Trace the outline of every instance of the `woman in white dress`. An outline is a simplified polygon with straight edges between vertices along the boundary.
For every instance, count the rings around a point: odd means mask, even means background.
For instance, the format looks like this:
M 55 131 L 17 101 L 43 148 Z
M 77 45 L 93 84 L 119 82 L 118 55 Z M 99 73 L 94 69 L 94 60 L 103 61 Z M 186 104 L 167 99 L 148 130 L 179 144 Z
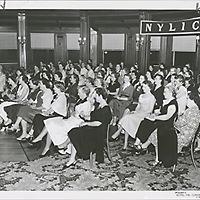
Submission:
M 87 99 L 89 92 L 88 88 L 85 86 L 80 86 L 78 90 L 78 94 L 80 98 L 80 99 L 75 106 L 75 111 L 71 117 L 67 119 L 63 119 L 62 117 L 55 117 L 50 119 L 50 118 L 44 121 L 44 122 L 47 132 L 43 132 L 34 140 L 34 144 L 35 143 L 41 140 L 46 134 L 48 131 L 46 142 L 46 144 L 42 153 L 40 157 L 46 156 L 49 151 L 51 143 L 52 141 L 56 147 L 57 145 L 59 149 L 59 153 L 64 154 L 65 154 L 65 149 L 68 144 L 68 133 L 71 129 L 79 126 L 84 120 L 85 119 L 90 116 L 90 113 L 92 109 L 93 104 L 89 101 Z
M 122 130 L 124 130 L 125 136 L 125 138 L 123 150 L 127 150 L 128 140 L 129 135 L 133 138 L 135 138 L 136 133 L 141 121 L 146 117 L 151 114 L 152 111 L 156 100 L 155 99 L 154 95 L 151 92 L 151 88 L 152 90 L 153 86 L 150 81 L 145 81 L 142 86 L 144 93 L 139 96 L 139 102 L 135 110 L 129 114 L 125 115 L 119 122 L 119 124 L 120 128 L 112 135 L 112 138 L 115 139 L 119 136 Z

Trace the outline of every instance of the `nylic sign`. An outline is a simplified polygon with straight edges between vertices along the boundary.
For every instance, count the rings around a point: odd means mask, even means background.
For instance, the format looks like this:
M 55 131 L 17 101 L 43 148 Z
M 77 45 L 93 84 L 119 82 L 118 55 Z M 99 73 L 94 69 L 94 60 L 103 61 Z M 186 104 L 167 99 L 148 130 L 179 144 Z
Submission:
M 143 35 L 183 35 L 181 34 L 190 35 L 188 34 L 193 35 L 200 34 L 200 17 L 196 18 L 188 19 L 176 21 L 157 21 L 141 20 L 140 29 L 140 34 Z

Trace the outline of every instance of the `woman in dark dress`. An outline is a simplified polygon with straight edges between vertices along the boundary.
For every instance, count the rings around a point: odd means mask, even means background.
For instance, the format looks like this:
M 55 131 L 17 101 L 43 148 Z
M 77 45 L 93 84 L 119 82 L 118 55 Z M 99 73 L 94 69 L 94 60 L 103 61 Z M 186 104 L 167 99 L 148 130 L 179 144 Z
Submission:
M 177 136 L 173 125 L 175 117 L 176 118 L 177 117 L 178 107 L 177 103 L 175 99 L 171 99 L 171 100 L 167 102 L 161 110 L 161 116 L 157 116 L 156 115 L 155 120 L 157 120 L 159 125 L 157 134 L 158 140 L 158 161 L 162 163 L 163 163 L 164 167 L 170 167 L 176 164 L 177 162 Z M 169 91 L 165 92 L 166 93 Z
M 154 83 L 155 85 L 152 92 L 156 99 L 156 103 L 154 109 L 160 109 L 161 105 L 162 107 L 164 97 L 163 95 L 164 89 L 163 85 L 164 83 L 164 79 L 161 75 L 157 74 L 154 78 Z
M 107 91 L 108 96 L 107 97 L 107 103 L 109 103 L 114 97 L 115 96 L 117 95 L 119 91 L 120 85 L 117 79 L 117 74 L 115 73 L 111 73 L 110 78 L 110 83 L 108 84 Z
M 156 160 L 154 164 L 155 165 L 162 163 L 165 167 L 170 167 L 176 164 L 177 160 L 177 136 L 174 127 L 173 122 L 174 124 L 174 120 L 177 116 L 178 112 L 178 106 L 177 102 L 173 96 L 173 88 L 170 86 L 166 86 L 164 90 L 164 95 L 165 99 L 163 102 L 163 104 L 159 115 L 157 115 L 153 114 L 146 118 L 148 121 L 148 127 L 146 123 L 141 123 L 137 135 L 141 139 L 140 134 L 142 134 L 142 129 L 150 132 L 151 130 L 151 133 L 157 128 L 157 138 L 158 148 L 156 148 Z M 147 142 L 140 147 L 144 149 L 148 144 L 153 143 L 155 143 L 151 141 L 156 140 L 152 138 L 152 133 L 150 137 Z
M 69 116 L 71 116 L 71 115 L 74 111 L 75 104 L 78 99 L 78 85 L 79 79 L 77 75 L 76 74 L 72 74 L 69 79 L 69 83 L 70 82 L 65 92 L 66 96 L 67 96 L 67 100 L 69 105 L 68 111 Z
M 77 153 L 78 158 L 82 158 L 85 160 L 89 159 L 90 152 L 92 152 L 96 153 L 96 161 L 100 163 L 104 162 L 104 155 L 103 153 L 104 141 L 106 133 L 107 127 L 111 120 L 112 114 L 111 116 L 111 111 L 109 107 L 106 102 L 106 96 L 105 91 L 101 88 L 96 88 L 94 98 L 97 103 L 99 103 L 99 107 L 93 111 L 91 113 L 91 117 L 90 121 L 81 123 L 80 127 L 72 129 L 68 134 L 69 137 L 72 144 L 71 155 L 71 156 L 67 164 L 62 168 L 64 169 L 69 167 L 75 164 L 76 162 L 75 157 Z

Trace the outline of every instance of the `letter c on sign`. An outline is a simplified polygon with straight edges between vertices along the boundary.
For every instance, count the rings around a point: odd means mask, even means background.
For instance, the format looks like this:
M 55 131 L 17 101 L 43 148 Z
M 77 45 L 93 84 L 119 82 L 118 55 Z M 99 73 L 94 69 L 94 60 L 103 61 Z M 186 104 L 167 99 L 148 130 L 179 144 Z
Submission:
M 192 25 L 193 30 L 195 30 L 199 29 L 199 21 L 194 21 Z

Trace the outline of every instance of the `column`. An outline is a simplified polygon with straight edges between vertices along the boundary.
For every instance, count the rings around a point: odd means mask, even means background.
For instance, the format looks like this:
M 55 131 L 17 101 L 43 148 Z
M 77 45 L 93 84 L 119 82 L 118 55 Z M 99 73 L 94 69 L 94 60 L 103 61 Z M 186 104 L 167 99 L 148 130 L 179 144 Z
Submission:
M 126 33 L 125 36 L 125 50 L 124 48 L 125 52 L 125 66 L 129 68 L 130 67 L 136 63 L 136 42 L 135 38 L 136 32 L 133 28 L 131 28 L 129 33 Z
M 102 33 L 98 32 L 97 33 L 97 64 L 102 63 L 103 63 L 103 59 L 102 44 Z
M 26 45 L 27 59 L 27 68 L 28 68 L 33 65 L 33 50 L 31 48 L 31 36 L 29 32 L 27 32 L 26 37 Z
M 143 36 L 140 36 L 139 46 L 139 50 L 138 61 L 139 69 L 143 74 L 146 73 L 147 70 L 150 63 L 150 36 L 146 35 L 141 35 Z M 142 12 L 139 17 L 140 17 L 140 20 L 144 20 L 144 19 L 148 20 L 150 19 L 150 15 L 148 13 Z
M 27 43 L 26 38 L 26 17 L 24 12 L 20 12 L 19 14 L 18 12 L 18 44 L 19 60 L 19 65 L 20 67 L 24 67 L 26 70 L 27 64 L 27 60 L 26 55 L 27 57 L 26 50 L 26 41 Z
M 195 66 L 196 64 L 195 68 L 194 73 L 196 77 L 194 78 L 197 78 L 197 84 L 200 84 L 200 36 L 197 36 L 196 45 L 196 61 Z
M 90 42 L 90 59 L 92 59 L 92 62 L 94 66 L 97 66 L 97 32 L 91 29 Z
M 160 47 L 160 63 L 164 63 L 167 69 L 169 69 L 172 65 L 172 50 L 173 40 L 173 36 L 161 36 Z
M 82 59 L 85 64 L 89 58 L 90 54 L 90 33 L 89 18 L 85 12 L 83 12 L 81 13 L 80 22 L 80 36 L 79 40 L 80 50 L 80 59 Z

